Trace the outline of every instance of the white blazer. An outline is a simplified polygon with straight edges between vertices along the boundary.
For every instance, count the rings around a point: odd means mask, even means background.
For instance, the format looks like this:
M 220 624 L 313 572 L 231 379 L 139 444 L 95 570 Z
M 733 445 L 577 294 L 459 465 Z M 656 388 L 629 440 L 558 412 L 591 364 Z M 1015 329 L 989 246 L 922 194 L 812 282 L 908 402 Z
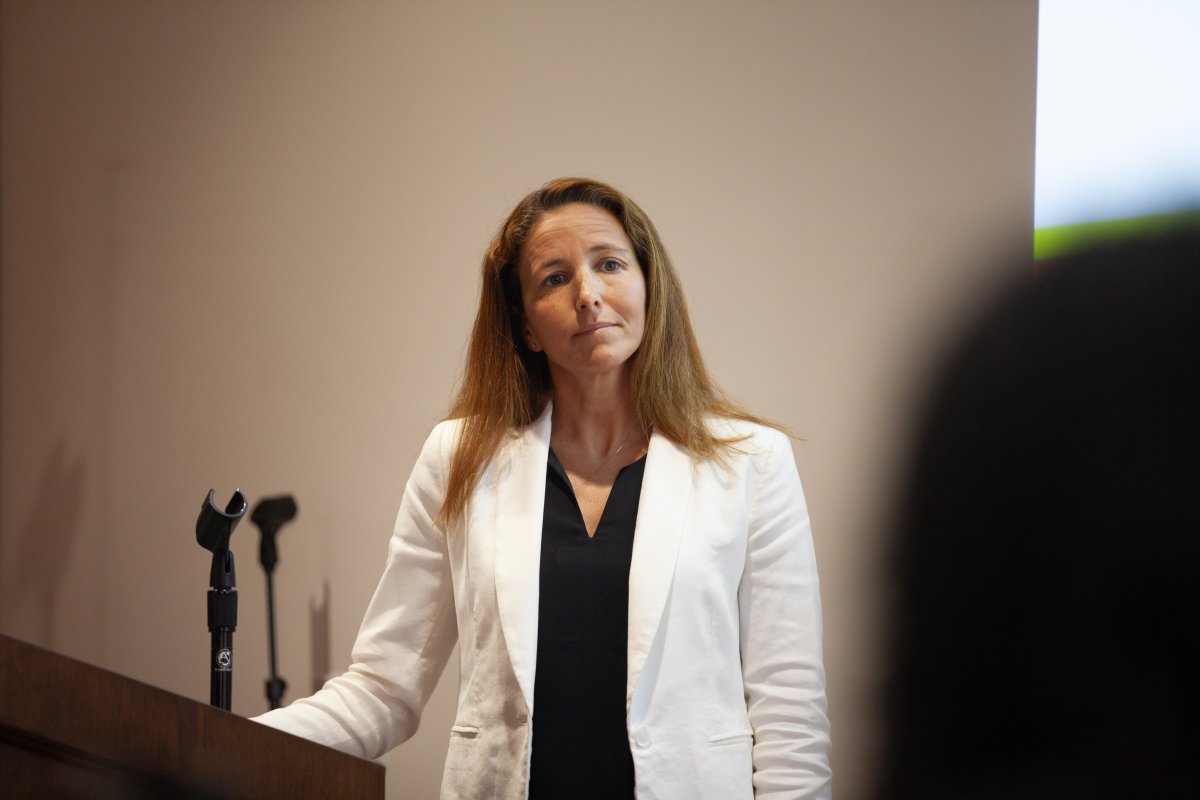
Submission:
M 627 722 L 639 800 L 736 800 L 740 798 L 830 798 L 831 794 L 818 580 L 806 508 L 789 441 L 775 430 L 746 423 L 720 420 L 718 432 L 749 436 L 726 466 L 693 460 L 686 451 L 656 433 L 650 439 L 638 511 L 629 583 Z M 259 721 L 359 756 L 375 758 L 411 736 L 456 640 L 460 645 L 461 677 L 455 723 L 451 729 L 442 787 L 443 799 L 527 798 L 538 622 L 540 545 L 551 417 L 549 406 L 537 421 L 511 435 L 481 477 L 462 518 L 445 533 L 432 525 L 442 501 L 459 422 L 442 422 L 430 434 L 407 485 L 389 548 L 387 565 L 356 640 L 351 668 L 311 697 L 258 717 Z

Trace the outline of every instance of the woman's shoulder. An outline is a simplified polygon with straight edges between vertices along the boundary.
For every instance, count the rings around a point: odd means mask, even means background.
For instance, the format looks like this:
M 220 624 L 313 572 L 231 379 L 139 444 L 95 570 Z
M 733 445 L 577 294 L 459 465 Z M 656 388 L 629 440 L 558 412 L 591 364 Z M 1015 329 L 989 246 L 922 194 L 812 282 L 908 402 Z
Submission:
M 713 415 L 706 418 L 706 424 L 710 433 L 717 438 L 729 442 L 740 450 L 755 449 L 771 449 L 789 441 L 789 436 L 778 428 L 760 422 L 733 417 Z M 737 446 L 744 443 L 752 446 L 749 448 Z
M 448 440 L 452 442 L 459 434 L 465 423 L 465 418 L 448 418 L 439 422 L 434 426 L 429 435 L 429 440 L 439 441 Z
M 463 425 L 463 418 L 456 419 L 452 418 L 440 421 L 431 430 L 422 446 L 418 462 L 448 464 L 451 456 L 457 444 L 458 438 Z
M 452 417 L 443 420 L 435 425 L 428 436 L 422 450 L 422 458 L 436 457 L 448 464 L 457 451 L 461 438 L 467 430 L 471 417 Z M 533 422 L 523 426 L 511 427 L 504 431 L 497 445 L 497 452 L 492 454 L 492 459 L 515 442 L 522 441 L 531 434 L 541 433 L 548 437 L 548 418 L 544 415 Z M 472 430 L 467 434 L 471 437 L 479 434 L 478 430 Z
M 780 430 L 762 422 L 727 416 L 713 415 L 706 419 L 709 433 L 721 443 L 721 453 L 713 461 L 722 469 L 737 473 L 747 469 L 750 474 L 764 474 L 794 462 L 789 436 Z

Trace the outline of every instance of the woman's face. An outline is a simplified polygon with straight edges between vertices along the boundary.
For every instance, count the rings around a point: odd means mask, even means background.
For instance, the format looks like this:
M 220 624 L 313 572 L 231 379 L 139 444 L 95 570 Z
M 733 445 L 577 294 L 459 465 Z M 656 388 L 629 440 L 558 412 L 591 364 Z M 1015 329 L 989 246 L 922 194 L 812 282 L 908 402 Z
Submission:
M 561 372 L 580 377 L 628 369 L 629 360 L 642 341 L 645 325 L 646 283 L 632 245 L 618 220 L 603 208 L 575 202 L 545 213 L 535 226 L 523 246 L 519 266 L 525 318 L 525 340 L 530 349 L 546 353 L 552 377 Z

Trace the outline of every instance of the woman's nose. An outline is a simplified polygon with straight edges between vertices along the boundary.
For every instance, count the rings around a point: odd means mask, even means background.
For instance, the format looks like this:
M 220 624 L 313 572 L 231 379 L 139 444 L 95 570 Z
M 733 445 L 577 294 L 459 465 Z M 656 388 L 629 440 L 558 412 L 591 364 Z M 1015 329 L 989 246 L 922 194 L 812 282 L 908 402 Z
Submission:
M 581 279 L 577 298 L 578 308 L 582 310 L 594 305 L 598 305 L 600 300 L 600 293 L 599 288 L 595 284 L 595 279 L 586 275 Z

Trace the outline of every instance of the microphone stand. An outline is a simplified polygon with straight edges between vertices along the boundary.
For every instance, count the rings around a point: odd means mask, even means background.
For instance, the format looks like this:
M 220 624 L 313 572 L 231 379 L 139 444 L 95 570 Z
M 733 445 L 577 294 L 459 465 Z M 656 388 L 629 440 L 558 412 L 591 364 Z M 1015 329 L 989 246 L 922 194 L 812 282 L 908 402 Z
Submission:
M 232 644 L 237 618 L 237 596 L 233 553 L 229 549 L 229 540 L 233 530 L 247 510 L 247 500 L 240 491 L 235 491 L 223 512 L 214 503 L 214 492 L 210 490 L 198 516 L 196 526 L 196 537 L 199 544 L 213 553 L 207 598 L 208 626 L 211 636 L 211 666 L 210 703 L 227 711 L 231 710 L 232 678 Z
M 259 527 L 261 533 L 260 546 L 260 563 L 265 571 L 268 613 L 268 637 L 270 676 L 265 683 L 265 690 L 270 710 L 279 709 L 287 683 L 277 673 L 275 610 L 273 580 L 273 572 L 278 560 L 276 541 L 276 535 L 283 524 L 294 518 L 297 508 L 294 500 L 289 494 L 271 498 L 264 498 L 257 504 L 251 516 L 252 521 Z

